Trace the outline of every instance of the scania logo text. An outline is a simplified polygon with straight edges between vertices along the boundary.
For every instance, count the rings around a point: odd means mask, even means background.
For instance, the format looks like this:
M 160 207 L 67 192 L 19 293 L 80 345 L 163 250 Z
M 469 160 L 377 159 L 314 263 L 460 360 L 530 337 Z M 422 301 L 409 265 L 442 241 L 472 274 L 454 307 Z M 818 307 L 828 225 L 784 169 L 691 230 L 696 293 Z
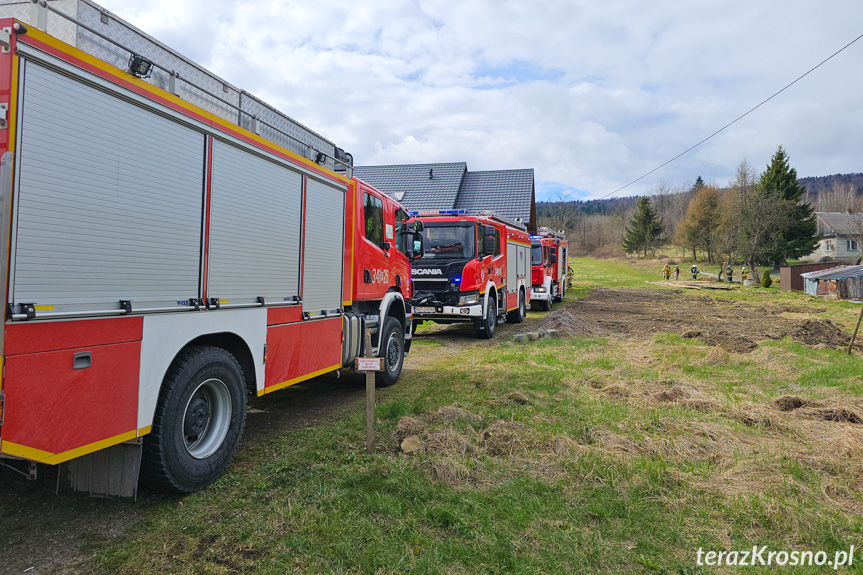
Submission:
M 426 269 L 422 269 L 412 268 L 412 275 L 416 276 L 417 275 L 444 275 L 441 269 L 432 268 Z

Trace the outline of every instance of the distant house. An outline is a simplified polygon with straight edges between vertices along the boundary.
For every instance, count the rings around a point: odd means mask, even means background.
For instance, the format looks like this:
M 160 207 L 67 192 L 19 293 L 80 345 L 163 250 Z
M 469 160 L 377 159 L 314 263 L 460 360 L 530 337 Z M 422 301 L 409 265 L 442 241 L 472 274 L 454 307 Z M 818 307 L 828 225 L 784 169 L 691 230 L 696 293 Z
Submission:
M 354 175 L 393 197 L 412 211 L 463 209 L 473 212 L 490 210 L 499 215 L 512 219 L 521 219 L 532 233 L 536 231 L 535 187 L 533 169 L 482 171 L 470 172 L 465 162 L 451 163 L 371 166 L 358 166 L 354 168 Z
M 813 262 L 831 260 L 847 263 L 856 263 L 863 253 L 860 248 L 863 241 L 863 214 L 848 214 L 836 212 L 815 212 L 819 232 L 822 237 L 815 251 L 811 254 L 801 259 Z

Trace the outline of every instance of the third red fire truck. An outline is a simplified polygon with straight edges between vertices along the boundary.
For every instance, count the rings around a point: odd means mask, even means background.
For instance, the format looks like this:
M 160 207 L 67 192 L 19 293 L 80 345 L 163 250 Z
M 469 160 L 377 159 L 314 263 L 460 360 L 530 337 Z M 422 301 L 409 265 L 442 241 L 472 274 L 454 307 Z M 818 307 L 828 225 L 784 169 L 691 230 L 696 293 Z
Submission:
M 566 290 L 566 276 L 568 268 L 568 243 L 563 233 L 542 226 L 537 235 L 531 235 L 532 292 L 531 304 L 536 302 L 540 308 L 546 311 L 550 310 L 554 302 L 562 301 Z
M 438 323 L 473 322 L 476 337 L 492 339 L 497 324 L 507 319 L 514 324 L 524 320 L 530 295 L 529 259 L 530 255 L 530 238 L 523 224 L 497 216 L 489 212 L 471 214 L 464 210 L 443 210 L 445 211 L 414 212 L 412 222 L 421 221 L 424 235 L 423 257 L 412 265 L 414 315 L 415 321 L 432 320 Z

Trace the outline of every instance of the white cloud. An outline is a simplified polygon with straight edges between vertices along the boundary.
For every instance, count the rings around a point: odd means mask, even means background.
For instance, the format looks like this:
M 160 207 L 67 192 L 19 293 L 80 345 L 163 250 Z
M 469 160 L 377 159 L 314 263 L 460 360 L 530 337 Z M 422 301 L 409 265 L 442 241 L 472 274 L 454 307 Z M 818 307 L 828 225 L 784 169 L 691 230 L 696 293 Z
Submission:
M 235 84 L 253 93 L 352 152 L 358 164 L 467 161 L 471 170 L 534 167 L 539 189 L 574 188 L 599 197 L 658 166 L 752 107 L 858 35 L 863 6 L 856 0 L 817 3 L 800 0 L 752 2 L 745 0 L 610 2 L 552 0 L 539 4 L 513 0 L 468 0 L 456 3 L 444 0 L 378 0 L 351 5 L 336 1 L 254 0 L 228 1 L 102 0 L 106 7 Z M 690 182 L 697 176 L 724 184 L 744 157 L 760 169 L 781 142 L 801 176 L 861 170 L 861 81 L 863 40 L 772 101 L 693 152 L 624 191 L 638 194 L 660 182 Z

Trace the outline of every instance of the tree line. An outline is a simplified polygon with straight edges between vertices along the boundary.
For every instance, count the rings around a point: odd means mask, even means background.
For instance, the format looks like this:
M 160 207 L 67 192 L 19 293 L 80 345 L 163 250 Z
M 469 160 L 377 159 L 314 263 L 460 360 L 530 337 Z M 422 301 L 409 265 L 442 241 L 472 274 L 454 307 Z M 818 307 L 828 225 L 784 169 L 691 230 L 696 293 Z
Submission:
M 814 211 L 863 212 L 863 197 L 854 177 L 831 176 L 832 186 L 813 192 L 802 183 L 819 178 L 798 179 L 796 171 L 790 164 L 787 152 L 780 145 L 763 172 L 759 173 L 744 159 L 737 168 L 735 177 L 724 186 L 705 183 L 699 176 L 694 183 L 678 185 L 658 184 L 649 196 L 575 202 L 537 203 L 538 224 L 566 230 L 572 254 L 598 257 L 623 256 L 626 252 L 643 257 L 671 244 L 697 261 L 701 253 L 709 263 L 734 262 L 752 266 L 775 265 L 810 254 L 819 241 Z

